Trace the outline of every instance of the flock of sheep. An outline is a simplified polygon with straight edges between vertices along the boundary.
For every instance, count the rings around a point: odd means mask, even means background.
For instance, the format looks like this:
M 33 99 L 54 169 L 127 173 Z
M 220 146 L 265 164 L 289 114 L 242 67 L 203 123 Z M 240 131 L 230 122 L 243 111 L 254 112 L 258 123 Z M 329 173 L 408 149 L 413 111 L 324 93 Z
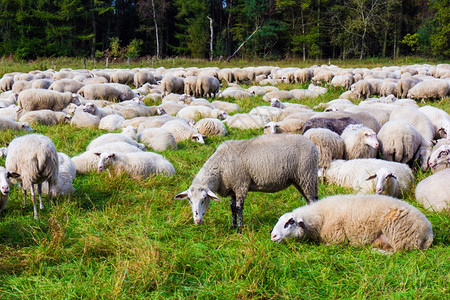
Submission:
M 65 123 L 84 128 L 99 128 L 110 132 L 122 129 L 122 133 L 108 132 L 91 141 L 84 152 L 71 158 L 57 151 L 52 141 L 46 136 L 30 133 L 12 140 L 0 153 L 6 156 L 5 167 L 0 167 L 0 211 L 6 206 L 11 181 L 22 187 L 25 202 L 27 190 L 32 194 L 34 218 L 38 218 L 35 191 L 36 187 L 42 210 L 42 192 L 51 195 L 64 195 L 74 192 L 73 181 L 77 174 L 107 170 L 112 175 L 125 173 L 133 177 L 145 178 L 154 174 L 172 176 L 177 170 L 163 155 L 149 151 L 176 150 L 178 141 L 189 140 L 204 144 L 206 136 L 227 136 L 227 128 L 261 129 L 262 136 L 246 140 L 232 140 L 222 143 L 202 167 L 187 190 L 176 195 L 175 199 L 188 199 L 192 209 L 194 223 L 200 224 L 211 200 L 219 200 L 217 194 L 223 197 L 230 196 L 232 224 L 240 230 L 243 224 L 244 201 L 249 191 L 277 192 L 293 184 L 308 204 L 280 217 L 271 234 L 273 242 L 291 237 L 306 238 L 329 243 L 349 242 L 354 245 L 371 244 L 379 248 L 395 251 L 428 248 L 433 240 L 432 225 L 418 209 L 395 197 L 400 197 L 413 186 L 413 170 L 430 168 L 434 174 L 418 183 L 415 193 L 418 202 L 428 209 L 440 211 L 449 209 L 450 191 L 447 184 L 450 179 L 450 117 L 447 112 L 429 105 L 418 107 L 417 100 L 441 99 L 450 95 L 450 64 L 373 68 L 341 68 L 332 65 L 314 66 L 307 68 L 252 67 L 231 69 L 205 68 L 74 70 L 70 69 L 7 73 L 0 80 L 0 129 L 29 130 L 35 124 L 53 125 Z M 318 96 L 325 93 L 329 85 L 345 87 L 346 91 L 337 99 L 312 107 L 285 101 Z M 354 195 L 337 195 L 318 200 L 318 180 L 355 189 Z M 261 95 L 268 105 L 255 107 L 248 113 L 242 113 L 237 104 L 226 101 L 228 97 L 243 98 Z M 310 83 L 307 89 L 281 90 L 276 86 L 280 83 Z M 162 103 L 154 106 L 145 105 L 150 100 Z M 357 99 L 363 100 L 357 105 L 352 102 Z M 251 85 L 246 90 L 241 84 Z M 227 88 L 219 90 L 226 83 Z

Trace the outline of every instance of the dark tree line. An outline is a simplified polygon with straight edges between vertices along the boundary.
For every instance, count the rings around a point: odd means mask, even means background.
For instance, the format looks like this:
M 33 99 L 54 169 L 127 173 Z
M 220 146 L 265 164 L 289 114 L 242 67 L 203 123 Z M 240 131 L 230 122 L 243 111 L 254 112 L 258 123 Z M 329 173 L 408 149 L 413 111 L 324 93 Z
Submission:
M 0 56 L 10 56 L 29 59 L 38 57 L 67 56 L 97 57 L 106 56 L 120 57 L 153 56 L 159 58 L 179 55 L 207 59 L 210 55 L 210 19 L 212 20 L 213 56 L 227 58 L 246 40 L 238 55 L 245 58 L 255 58 L 276 59 L 295 56 L 303 59 L 318 58 L 338 58 L 393 57 L 412 54 L 440 57 L 450 57 L 450 0 L 203 0 L 20 0 L 0 0 Z

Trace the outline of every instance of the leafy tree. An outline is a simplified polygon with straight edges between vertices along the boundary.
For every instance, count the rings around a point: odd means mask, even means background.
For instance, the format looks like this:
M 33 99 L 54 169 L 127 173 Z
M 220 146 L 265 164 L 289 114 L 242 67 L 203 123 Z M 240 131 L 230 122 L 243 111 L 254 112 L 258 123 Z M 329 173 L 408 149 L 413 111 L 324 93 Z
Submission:
M 432 34 L 430 39 L 431 41 L 431 46 L 434 54 L 439 56 L 442 55 L 450 58 L 450 0 L 431 0 L 430 3 L 431 8 L 435 9 L 436 13 L 433 22 L 435 26 Z

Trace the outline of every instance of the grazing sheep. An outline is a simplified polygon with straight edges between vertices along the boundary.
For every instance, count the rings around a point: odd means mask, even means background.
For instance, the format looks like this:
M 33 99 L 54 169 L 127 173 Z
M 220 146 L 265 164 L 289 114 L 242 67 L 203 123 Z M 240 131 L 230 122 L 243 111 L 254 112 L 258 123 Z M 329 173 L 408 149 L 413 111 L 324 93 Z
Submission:
M 13 93 L 18 94 L 23 91 L 27 89 L 31 89 L 32 87 L 32 83 L 31 81 L 21 80 L 17 80 L 19 81 L 14 81 L 13 86 L 12 84 L 12 89 L 11 89 Z
M 288 119 L 284 119 L 281 121 L 277 122 L 271 121 L 266 124 L 263 128 L 264 128 L 264 133 L 267 134 L 273 134 L 286 133 L 299 134 L 302 132 L 305 122 L 304 120 L 294 118 L 290 118 Z
M 138 141 L 145 144 L 145 146 L 149 147 L 155 151 L 163 151 L 168 149 L 175 150 L 177 149 L 176 141 L 172 133 L 167 130 L 163 128 L 148 128 L 137 134 Z
M 406 98 L 410 89 L 419 82 L 418 80 L 411 77 L 406 77 L 408 78 L 401 78 L 397 83 L 397 97 L 400 98 Z
M 436 148 L 432 151 L 430 156 L 429 159 L 429 165 L 433 173 L 434 172 L 439 171 L 450 167 L 450 144 L 445 144 Z
M 423 205 L 426 209 L 433 210 L 437 211 L 450 210 L 450 190 L 449 186 L 450 178 L 450 169 L 445 169 L 435 173 L 419 182 L 416 188 L 415 193 L 416 200 Z
M 305 126 L 304 124 L 302 135 L 307 131 L 312 128 L 325 128 L 335 132 L 340 135 L 341 135 L 344 130 L 348 125 L 355 124 L 360 124 L 360 122 L 355 119 L 350 117 L 336 118 L 315 117 L 311 117 L 310 119 L 306 121 Z
M 66 79 L 57 80 L 52 83 L 47 89 L 52 90 L 60 92 L 66 92 L 77 93 L 85 84 L 75 80 L 66 78 Z
M 362 112 L 352 113 L 344 111 L 329 111 L 327 112 L 323 112 L 315 114 L 312 118 L 318 118 L 322 117 L 327 118 L 331 118 L 338 119 L 348 117 L 352 118 L 356 120 L 360 123 L 368 127 L 376 132 L 380 130 L 381 126 L 375 117 L 368 113 L 363 111 Z
M 12 87 L 14 83 L 14 78 L 11 76 L 3 76 L 0 80 L 0 92 L 4 92 L 12 90 Z
M 94 99 L 106 100 L 115 102 L 119 102 L 125 100 L 125 96 L 123 92 L 112 86 L 105 84 L 89 84 L 79 89 L 77 93 L 83 97 L 88 100 L 96 100 Z
M 72 160 L 68 155 L 64 153 L 58 152 L 59 168 L 58 176 L 56 185 L 52 186 L 52 195 L 65 195 L 73 193 L 75 190 L 73 186 L 73 181 L 76 176 L 76 167 Z M 48 194 L 49 191 L 47 186 L 45 184 L 42 191 L 44 194 Z
M 391 161 L 406 163 L 411 165 L 418 157 L 424 146 L 424 142 L 422 137 L 409 122 L 402 120 L 393 120 L 395 121 L 390 121 L 383 125 L 378 134 L 377 137 L 380 143 L 380 148 L 383 159 Z M 425 164 L 427 159 L 424 158 Z
M 1 166 L 0 167 L 0 212 L 4 209 L 8 201 L 9 191 L 10 179 L 13 178 L 18 178 L 20 175 L 14 172 L 10 172 L 5 168 Z
M 347 74 L 345 75 L 338 75 L 333 77 L 331 81 L 331 85 L 332 85 L 335 87 L 343 87 L 347 90 L 349 90 L 350 89 L 352 84 L 353 84 L 353 78 L 351 75 Z
M 336 133 L 328 129 L 322 128 L 313 128 L 305 132 L 304 136 L 310 139 L 315 145 L 318 151 L 318 166 L 321 168 L 328 169 L 330 165 L 332 160 L 338 159 L 342 159 L 344 156 L 344 142 L 342 138 Z
M 362 99 L 360 98 L 366 99 L 373 93 L 372 90 L 372 88 L 370 84 L 367 80 L 362 80 L 355 82 L 351 87 L 351 92 L 355 93 L 356 94 L 358 99 Z
M 426 249 L 431 245 L 433 238 L 432 226 L 428 219 L 416 208 L 402 200 L 383 195 L 335 195 L 323 199 L 310 205 L 303 206 L 281 216 L 271 232 L 271 239 L 278 242 L 286 238 L 308 239 L 326 243 L 348 243 L 353 246 L 371 245 L 375 247 L 396 252 L 401 250 Z
M 145 84 L 148 83 L 152 84 L 156 84 L 156 81 L 152 73 L 148 72 L 139 71 L 134 74 L 134 80 L 133 78 L 134 86 L 137 88 L 141 87 Z
M 231 128 L 236 128 L 245 130 L 246 129 L 260 129 L 264 127 L 269 121 L 270 120 L 266 117 L 262 115 L 258 115 L 245 113 L 239 113 L 232 116 L 231 116 L 224 120 L 224 124 L 225 123 Z
M 192 96 L 197 96 L 197 82 L 198 76 L 187 76 L 184 80 L 184 94 L 186 94 Z
M 162 97 L 169 95 L 171 93 L 179 94 L 183 94 L 184 90 L 184 79 L 182 78 L 171 75 L 165 75 L 161 82 Z
M 336 184 L 340 186 L 352 188 L 359 193 L 367 194 L 376 192 L 376 193 L 394 196 L 399 196 L 404 192 L 408 191 L 411 187 L 413 182 L 413 174 L 410 167 L 403 163 L 394 162 L 377 159 L 354 159 L 352 160 L 335 160 L 331 162 L 330 166 L 325 173 L 325 177 L 328 182 Z
M 107 169 L 110 174 L 117 175 L 125 173 L 132 177 L 144 179 L 153 174 L 160 174 L 166 176 L 170 176 L 175 174 L 175 170 L 172 164 L 160 154 L 149 152 L 134 152 L 130 153 L 112 152 L 104 152 L 100 153 L 95 153 L 100 159 L 98 163 L 97 170 L 99 173 Z
M 311 80 L 313 74 L 312 73 L 310 69 L 306 68 L 302 69 L 301 69 L 294 72 L 295 81 L 298 83 L 306 83 L 306 82 Z
M 342 133 L 341 137 L 344 142 L 344 159 L 369 158 L 375 158 L 378 153 L 379 142 L 378 142 L 376 133 L 371 129 L 361 124 L 351 124 L 346 127 Z
M 234 69 L 233 73 L 235 81 L 238 83 L 243 83 L 247 81 L 254 81 L 256 76 L 255 72 L 251 72 L 250 70 L 244 69 Z
M 232 70 L 228 68 L 223 68 L 218 71 L 218 79 L 221 81 L 225 81 L 228 83 L 230 83 L 234 81 L 234 76 Z
M 125 84 L 117 83 L 108 83 L 104 85 L 110 86 L 122 92 L 123 94 L 123 100 L 130 100 L 140 96 L 136 94 L 135 94 L 129 86 Z
M 39 110 L 44 109 L 48 109 L 56 111 L 61 111 L 71 103 L 77 105 L 81 105 L 78 95 L 69 92 L 63 93 L 42 89 L 29 89 L 23 91 L 19 94 L 17 103 L 19 107 L 18 112 L 19 115 L 29 111 Z
M 125 153 L 136 152 L 142 152 L 141 149 L 128 143 L 124 142 L 114 142 L 101 145 L 94 148 L 92 150 L 86 151 L 76 156 L 72 157 L 72 160 L 76 168 L 77 174 L 86 174 L 97 170 L 98 160 L 98 156 L 94 153 L 101 152 L 121 152 Z
M 211 118 L 203 118 L 205 119 L 200 119 L 194 126 L 195 129 L 202 135 L 207 137 L 214 136 L 225 136 L 227 135 L 227 131 L 225 126 L 223 122 L 217 119 Z
M 216 96 L 219 92 L 220 85 L 220 81 L 215 77 L 209 76 L 200 76 L 197 78 L 196 89 L 196 95 L 200 97 L 208 97 L 212 98 Z
M 34 89 L 49 89 L 49 88 L 53 82 L 53 80 L 47 79 L 36 79 L 32 81 L 32 83 L 31 88 Z
M 101 129 L 109 131 L 113 131 L 117 130 L 121 128 L 125 120 L 123 116 L 117 115 L 108 115 L 102 118 L 101 119 L 98 128 Z
M 343 111 L 356 114 L 363 113 L 367 113 L 374 117 L 376 121 L 377 121 L 380 127 L 378 130 L 379 131 L 384 124 L 389 121 L 391 111 L 385 109 L 366 106 L 363 107 L 359 106 L 351 106 L 353 107 L 348 107 Z
M 442 99 L 449 94 L 450 87 L 448 82 L 444 79 L 434 79 L 432 80 L 427 80 L 420 82 L 415 85 L 408 91 L 407 96 L 408 98 L 415 99 L 425 100 L 426 99 Z
M 123 129 L 122 133 L 108 133 L 101 135 L 90 142 L 86 148 L 88 151 L 93 149 L 99 146 L 109 143 L 121 142 L 125 142 L 131 145 L 139 148 L 145 151 L 145 145 L 141 144 L 136 141 L 136 134 L 133 128 L 128 127 Z
M 195 177 L 189 189 L 176 195 L 174 199 L 183 199 L 188 198 L 192 208 L 194 222 L 198 224 L 202 223 L 204 215 L 211 199 L 220 201 L 215 192 L 224 197 L 230 196 L 232 215 L 232 226 L 243 227 L 243 217 L 244 201 L 249 191 L 274 192 L 282 190 L 293 184 L 308 203 L 316 201 L 318 197 L 317 162 L 318 157 L 317 150 L 312 142 L 303 136 L 297 135 L 281 134 L 283 135 L 265 135 L 247 140 L 232 140 L 222 143 L 211 157 L 205 163 Z
M 181 141 L 187 140 L 191 140 L 199 143 L 204 144 L 204 140 L 202 135 L 195 129 L 190 126 L 185 122 L 181 120 L 177 119 L 175 119 L 167 122 L 162 125 L 161 128 L 168 130 L 174 137 L 177 143 Z
M 119 70 L 121 71 L 115 71 L 110 74 L 110 82 L 113 83 L 117 83 L 124 84 L 128 85 L 133 83 L 134 81 L 134 73 L 129 71 Z
M 45 109 L 41 110 L 31 111 L 22 115 L 19 120 L 22 122 L 26 122 L 31 125 L 40 124 L 49 126 L 53 125 L 70 123 L 72 116 L 64 112 L 60 111 L 56 111 Z
M 40 209 L 44 208 L 42 201 L 42 183 L 46 181 L 51 192 L 53 186 L 57 184 L 59 163 L 56 149 L 52 141 L 46 136 L 38 134 L 30 134 L 15 138 L 11 141 L 8 147 L 8 152 L 5 163 L 5 168 L 20 175 L 19 181 L 23 191 L 25 206 L 26 195 L 26 191 L 30 190 L 32 196 L 34 213 L 34 218 L 38 220 L 38 214 L 36 206 L 35 185 L 37 185 L 37 189 L 40 205 Z M 50 203 L 52 198 L 52 194 L 50 191 L 48 195 Z
M 385 97 L 389 95 L 397 95 L 397 83 L 392 81 L 384 80 L 381 85 L 380 92 L 380 96 Z
M 0 115 L 0 130 L 25 130 L 29 132 L 33 131 L 32 129 L 26 121 L 23 121 L 17 122 L 7 117 L 1 117 Z

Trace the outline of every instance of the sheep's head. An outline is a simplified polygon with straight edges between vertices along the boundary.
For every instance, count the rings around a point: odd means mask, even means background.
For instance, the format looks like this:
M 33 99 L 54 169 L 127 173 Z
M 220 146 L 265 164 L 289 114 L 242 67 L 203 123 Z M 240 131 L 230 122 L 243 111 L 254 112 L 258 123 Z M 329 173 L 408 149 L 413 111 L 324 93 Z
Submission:
M 272 97 L 270 106 L 274 107 L 281 108 L 281 101 L 277 98 L 273 98 Z
M 12 178 L 16 178 L 20 176 L 18 173 L 8 171 L 6 168 L 2 167 L 0 167 L 0 192 L 4 195 L 8 195 L 9 191 L 10 179 Z
M 279 129 L 279 125 L 276 122 L 272 121 L 268 123 L 264 126 L 264 133 L 267 134 L 274 134 L 278 133 Z
M 285 214 L 281 216 L 271 232 L 271 240 L 274 241 L 279 242 L 284 239 L 297 237 L 299 238 L 303 237 L 305 233 L 304 229 L 306 228 L 303 219 L 297 220 L 292 212 Z
M 99 156 L 100 159 L 97 166 L 97 171 L 100 172 L 101 172 L 109 167 L 115 159 L 117 154 L 109 152 L 104 152 L 102 153 L 93 153 L 98 156 Z
M 29 125 L 27 122 L 19 122 L 20 126 L 21 124 L 21 129 L 24 130 L 29 131 L 27 132 L 32 132 L 33 130 Z
M 83 110 L 83 111 L 88 113 L 93 114 L 95 113 L 95 109 L 96 107 L 94 103 L 92 102 L 88 102 L 84 105 Z
M 81 105 L 80 98 L 81 96 L 80 95 L 76 93 L 72 93 L 72 99 L 71 103 L 72 103 L 78 106 Z
M 373 130 L 369 129 L 365 129 L 364 132 L 364 143 L 369 146 L 375 149 L 378 149 L 379 145 L 379 144 L 376 133 Z
M 381 194 L 394 196 L 396 196 L 391 194 L 396 192 L 395 191 L 397 186 L 397 176 L 390 170 L 386 168 L 380 168 L 376 173 L 368 177 L 367 180 L 371 180 L 376 178 L 375 190 L 377 194 L 381 195 Z
M 197 142 L 203 144 L 205 144 L 204 140 L 203 135 L 199 133 L 194 133 L 196 134 L 193 134 L 191 138 L 193 140 L 191 141 Z
M 429 165 L 432 170 L 436 170 L 440 165 L 446 165 L 450 163 L 450 145 L 442 145 L 431 153 L 429 160 Z
M 207 210 L 211 199 L 217 201 L 221 201 L 209 188 L 201 186 L 191 186 L 189 189 L 178 194 L 174 198 L 178 200 L 188 199 L 190 205 L 192 210 L 194 222 L 198 225 L 203 222 L 203 217 Z
M 227 119 L 229 116 L 229 114 L 225 111 L 224 110 L 220 110 L 217 117 L 218 119 L 223 120 Z

